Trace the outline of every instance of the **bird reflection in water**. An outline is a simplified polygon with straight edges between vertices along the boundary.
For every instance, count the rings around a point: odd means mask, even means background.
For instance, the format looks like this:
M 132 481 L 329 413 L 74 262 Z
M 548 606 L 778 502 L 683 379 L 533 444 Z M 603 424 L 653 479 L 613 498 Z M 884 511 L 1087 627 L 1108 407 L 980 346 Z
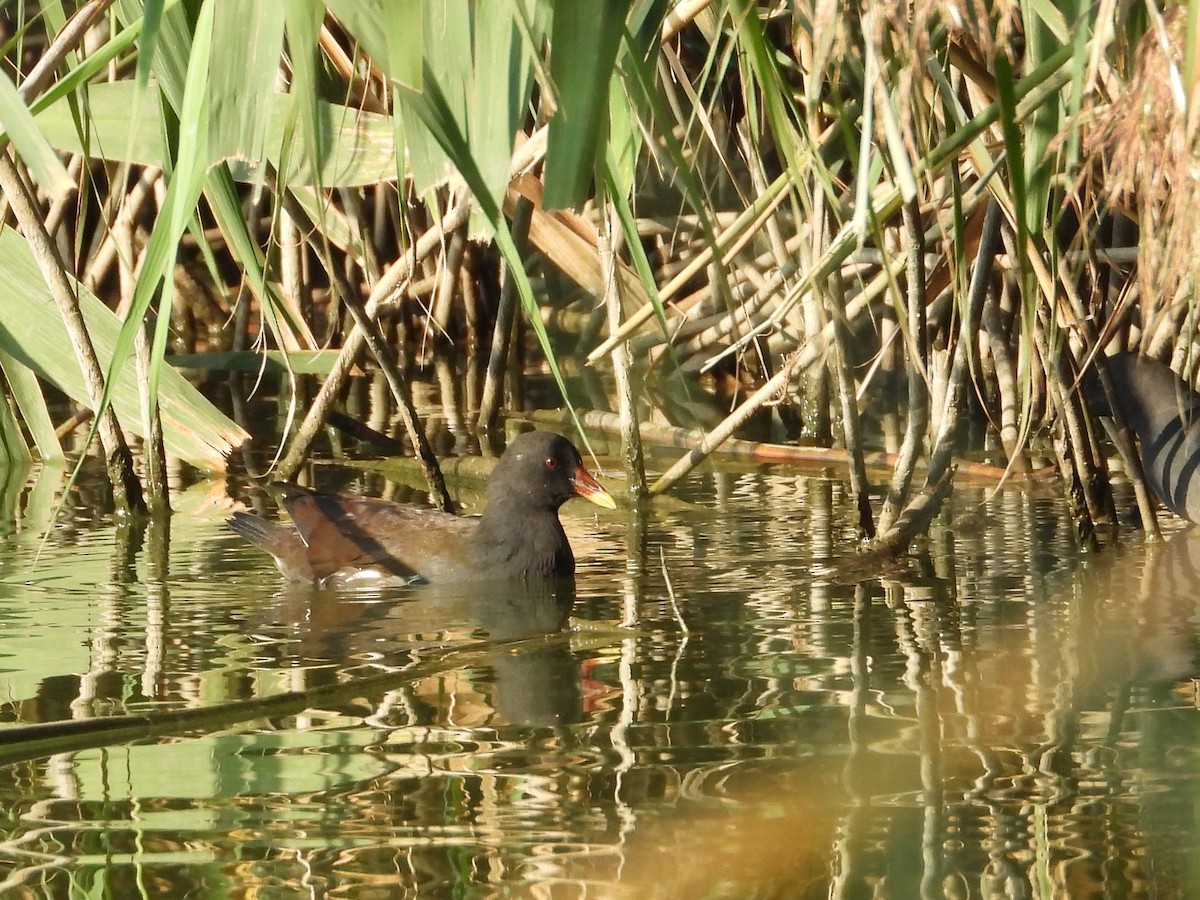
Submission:
M 497 580 L 484 583 L 431 584 L 372 593 L 315 589 L 290 585 L 276 595 L 277 601 L 254 625 L 265 640 L 263 649 L 280 668 L 305 668 L 308 686 L 343 679 L 350 668 L 400 667 L 437 658 L 451 648 L 477 647 L 485 654 L 481 665 L 490 671 L 490 678 L 471 667 L 467 685 L 457 680 L 456 695 L 461 688 L 484 695 L 471 715 L 474 725 L 498 719 L 510 725 L 539 726 L 569 724 L 580 720 L 583 708 L 579 663 L 566 640 L 536 643 L 538 637 L 558 634 L 566 628 L 575 599 L 574 578 Z M 446 679 L 439 679 L 438 694 L 446 691 Z

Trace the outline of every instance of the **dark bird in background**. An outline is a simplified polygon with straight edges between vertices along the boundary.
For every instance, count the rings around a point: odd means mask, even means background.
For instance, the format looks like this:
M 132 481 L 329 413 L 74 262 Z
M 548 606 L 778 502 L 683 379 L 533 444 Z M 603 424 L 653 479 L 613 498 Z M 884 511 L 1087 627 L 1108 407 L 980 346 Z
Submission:
M 1140 444 L 1144 472 L 1147 485 L 1169 511 L 1192 522 L 1200 523 L 1200 395 L 1190 387 L 1166 364 L 1131 352 L 1123 352 L 1107 358 L 1107 365 L 1116 389 L 1123 416 Z M 1084 395 L 1091 411 L 1098 416 L 1111 416 L 1112 412 L 1097 376 L 1089 372 L 1083 379 Z

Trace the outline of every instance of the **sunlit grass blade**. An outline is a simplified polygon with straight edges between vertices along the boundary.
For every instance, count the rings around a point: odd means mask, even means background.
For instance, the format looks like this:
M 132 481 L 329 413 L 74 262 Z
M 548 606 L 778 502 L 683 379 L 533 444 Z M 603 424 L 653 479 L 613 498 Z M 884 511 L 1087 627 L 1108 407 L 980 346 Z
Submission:
M 289 349 L 312 349 L 317 343 L 300 311 L 280 297 L 266 277 L 265 258 L 261 249 L 255 241 L 244 218 L 234 182 L 226 167 L 218 166 L 209 173 L 205 188 L 205 194 L 230 249 L 240 264 L 251 291 L 260 303 L 268 323 L 280 346 Z
M 465 134 L 466 86 L 471 76 L 472 46 L 470 36 L 472 16 L 468 0 L 446 0 L 442 2 L 425 3 L 421 21 L 424 39 L 424 78 L 442 79 L 445 106 L 458 131 Z M 444 148 L 423 121 L 420 111 L 411 107 L 407 100 L 412 94 L 410 90 L 398 90 L 394 109 L 403 121 L 403 139 L 407 152 L 408 171 L 419 195 L 434 186 L 443 184 L 454 172 Z M 373 27 L 386 37 L 388 50 L 385 65 L 390 65 L 396 54 L 392 48 L 407 46 L 411 41 L 401 33 L 408 29 L 408 23 L 382 14 Z
M 158 45 L 164 5 L 163 0 L 147 0 L 143 3 L 142 18 L 143 22 L 137 62 L 136 75 L 137 84 L 143 88 L 147 87 L 155 58 Z
M 28 108 L 19 96 L 13 83 L 6 72 L 0 74 L 0 122 L 3 126 L 5 136 L 12 141 L 20 158 L 40 187 L 53 197 L 59 197 L 73 190 L 74 182 L 42 133 Z
M 558 109 L 549 121 L 549 139 L 544 177 L 546 186 L 544 200 L 548 208 L 579 208 L 587 197 L 597 169 L 597 148 L 604 146 L 611 75 L 630 7 L 628 0 L 610 0 L 602 3 L 556 3 L 551 38 L 550 75 L 557 89 Z
M 40 385 L 35 375 L 30 369 L 7 352 L 0 350 L 0 365 L 22 419 L 32 438 L 42 461 L 63 460 L 63 452 Z
M 179 240 L 186 228 L 201 192 L 208 153 L 208 103 L 207 76 L 212 45 L 214 7 L 211 0 L 201 8 L 181 107 L 178 152 L 162 209 L 151 234 L 128 313 L 110 362 L 100 406 L 104 408 L 111 400 L 117 374 L 126 367 L 138 331 L 144 327 L 144 321 L 156 293 L 162 292 L 162 309 L 154 335 L 154 349 L 148 374 L 146 415 L 152 419 L 157 414 L 157 389 L 169 324 L 170 299 L 173 292 L 173 272 Z M 143 422 L 144 433 L 148 433 L 149 423 Z
M 226 161 L 230 172 L 238 182 L 257 183 L 262 176 L 264 160 L 286 174 L 288 184 L 319 185 L 329 188 L 371 185 L 397 178 L 393 118 L 319 100 L 314 117 L 323 131 L 317 143 L 327 149 L 321 160 L 304 153 L 293 153 L 284 161 L 282 149 L 285 143 L 289 95 L 276 93 L 258 100 L 269 109 L 264 155 L 258 159 L 237 158 Z M 161 139 L 164 126 L 161 112 L 153 102 L 138 104 L 135 84 L 123 81 L 88 86 L 87 100 L 88 131 L 90 138 L 86 148 L 78 133 L 74 116 L 65 105 L 52 106 L 37 115 L 36 122 L 54 149 L 69 153 L 84 153 L 94 158 L 160 167 L 168 165 Z
M 315 179 L 311 184 L 321 188 L 325 162 L 334 150 L 329 112 L 320 101 L 318 54 L 319 35 L 325 7 L 317 0 L 287 3 L 285 12 L 288 53 L 292 71 L 292 84 L 286 100 L 282 105 L 285 110 L 283 126 L 272 134 L 271 158 L 276 158 L 280 181 L 286 186 L 292 176 L 292 159 L 308 160 L 314 171 L 310 173 Z M 265 178 L 265 172 L 259 172 L 257 178 Z M 273 82 L 267 93 L 273 91 Z
M 686 202 L 695 212 L 706 243 L 712 248 L 715 286 L 728 306 L 733 306 L 728 293 L 728 273 L 720 257 L 715 227 L 710 213 L 711 207 L 705 200 L 701 187 L 681 144 L 668 127 L 654 131 L 675 170 L 673 175 Z M 640 64 L 636 48 L 632 43 L 632 36 L 625 32 L 625 41 L 632 51 L 621 58 L 626 61 L 625 83 L 631 100 L 638 110 L 644 122 L 669 122 L 672 118 L 654 85 L 652 72 L 648 66 Z
M 43 279 L 23 238 L 11 229 L 0 232 L 0 265 L 11 289 L 0 293 L 0 347 L 41 377 L 77 401 L 88 404 L 88 396 L 64 326 Z M 179 374 L 167 368 L 161 373 L 160 406 L 168 452 L 202 469 L 212 471 L 224 470 L 226 454 L 249 437 L 241 428 L 221 413 Z M 87 325 L 102 365 L 107 365 L 113 357 L 121 327 L 114 314 L 96 297 L 79 285 L 75 285 Z M 132 364 L 116 369 L 111 391 L 113 405 L 125 426 L 141 434 L 140 390 Z
M 0 466 L 6 475 L 13 467 L 26 467 L 32 460 L 32 456 L 19 422 L 4 390 L 5 385 L 0 385 Z
M 257 0 L 219 0 L 215 7 L 212 43 L 221 53 L 210 57 L 205 88 L 209 94 L 208 109 L 209 117 L 207 163 L 233 158 L 256 160 L 263 158 L 272 105 L 262 102 L 274 93 L 283 44 L 285 5 Z M 309 98 L 316 98 L 315 86 L 310 85 L 300 93 Z M 300 0 L 288 0 L 287 7 L 300 6 Z
M 480 167 L 480 174 L 491 193 L 494 205 L 501 206 L 508 183 L 509 167 L 514 138 L 525 115 L 526 99 L 529 95 L 532 81 L 532 65 L 520 34 L 514 23 L 513 11 L 507 3 L 495 2 L 474 5 L 473 58 L 467 111 L 469 126 L 467 133 L 472 154 Z M 472 234 L 488 235 L 490 224 L 472 222 Z

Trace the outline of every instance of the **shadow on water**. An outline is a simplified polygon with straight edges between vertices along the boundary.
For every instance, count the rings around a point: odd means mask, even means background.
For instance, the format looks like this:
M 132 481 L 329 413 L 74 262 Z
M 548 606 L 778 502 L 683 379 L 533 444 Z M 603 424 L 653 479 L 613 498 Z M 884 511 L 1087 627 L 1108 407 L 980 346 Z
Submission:
M 270 891 L 342 894 L 401 886 L 412 896 L 525 894 L 692 898 L 698 896 L 1196 896 L 1200 889 L 1192 857 L 1199 718 L 1192 695 L 1200 590 L 1200 536 L 1182 530 L 1160 547 L 1143 547 L 1135 534 L 1099 555 L 1079 555 L 1057 499 L 962 489 L 925 549 L 903 565 L 847 585 L 835 582 L 838 549 L 852 543 L 856 513 L 842 483 L 775 470 L 714 471 L 688 488 L 687 501 L 642 518 L 564 510 L 581 563 L 573 593 L 414 587 L 367 595 L 284 587 L 269 560 L 223 529 L 224 491 L 196 485 L 168 530 L 113 531 L 80 518 L 52 535 L 36 568 L 37 530 L 20 527 L 5 539 L 0 581 L 0 757 L 29 725 L 239 712 L 125 740 L 104 740 L 0 766 L 0 882 L 19 894 L 133 893 L 150 883 L 160 895 L 242 896 Z M 568 613 L 595 630 L 569 630 Z

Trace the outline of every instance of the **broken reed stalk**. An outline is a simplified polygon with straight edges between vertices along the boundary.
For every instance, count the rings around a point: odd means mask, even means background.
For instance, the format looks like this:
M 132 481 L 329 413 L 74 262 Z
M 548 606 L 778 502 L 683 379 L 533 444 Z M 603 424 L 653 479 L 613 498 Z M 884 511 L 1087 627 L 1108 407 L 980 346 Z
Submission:
M 18 221 L 18 225 L 45 280 L 62 317 L 83 376 L 92 410 L 99 409 L 104 390 L 104 373 L 82 315 L 73 287 L 33 200 L 8 149 L 0 150 L 0 189 L 7 198 Z M 110 405 L 104 409 L 97 426 L 104 454 L 105 465 L 113 491 L 115 508 L 119 514 L 143 515 L 147 512 L 141 485 L 136 474 L 132 455 L 122 433 L 114 410 Z

